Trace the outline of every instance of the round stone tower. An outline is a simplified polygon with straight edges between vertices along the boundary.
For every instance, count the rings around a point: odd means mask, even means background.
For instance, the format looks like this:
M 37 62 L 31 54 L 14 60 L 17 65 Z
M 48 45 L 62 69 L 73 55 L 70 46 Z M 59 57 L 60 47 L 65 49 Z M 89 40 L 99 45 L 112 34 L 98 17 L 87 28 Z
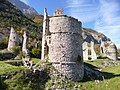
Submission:
M 49 60 L 58 72 L 60 72 L 60 74 L 66 77 L 70 80 L 75 81 L 79 81 L 83 79 L 84 73 L 83 57 L 82 42 L 82 35 L 81 22 L 76 19 L 72 17 L 69 17 L 65 15 L 63 15 L 63 10 L 61 9 L 56 10 L 53 16 L 48 17 L 47 14 L 47 9 L 45 9 L 44 12 L 43 30 L 42 49 L 42 57 L 43 61 L 45 59 L 45 55 L 48 54 Z M 46 53 L 46 47 L 48 48 Z
M 79 81 L 83 79 L 84 73 L 83 59 L 82 42 L 82 37 L 81 22 L 74 18 L 63 15 L 59 16 L 57 16 L 49 17 L 49 30 L 51 34 L 49 45 L 49 62 L 52 62 L 53 66 L 63 75 L 67 77 L 69 79 L 73 81 Z

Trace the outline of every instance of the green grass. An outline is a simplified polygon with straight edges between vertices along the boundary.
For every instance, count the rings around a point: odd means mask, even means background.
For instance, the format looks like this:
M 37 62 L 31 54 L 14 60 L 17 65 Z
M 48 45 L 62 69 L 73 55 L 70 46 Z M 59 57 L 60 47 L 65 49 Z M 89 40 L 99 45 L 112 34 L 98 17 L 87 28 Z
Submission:
M 102 71 L 100 72 L 103 72 L 105 77 L 103 78 L 106 78 L 102 81 L 99 80 L 95 81 L 90 81 L 78 82 L 74 82 L 66 80 L 62 80 L 61 78 L 57 77 L 52 78 L 47 81 L 46 84 L 42 85 L 41 84 L 42 83 L 37 84 L 35 80 L 33 84 L 31 81 L 33 81 L 29 78 L 27 76 L 25 80 L 24 78 L 25 78 L 24 74 L 20 76 L 19 73 L 14 77 L 11 79 L 5 80 L 7 81 L 3 82 L 12 87 L 14 87 L 14 85 L 17 85 L 17 88 L 24 86 L 22 87 L 25 87 L 30 88 L 29 84 L 30 85 L 34 86 L 32 88 L 35 86 L 40 84 L 42 87 L 43 88 L 44 86 L 44 88 L 49 90 L 50 89 L 54 86 L 59 88 L 61 89 L 65 88 L 67 90 L 116 90 L 120 90 L 120 66 L 109 66 L 103 67 L 104 63 L 104 61 L 108 61 L 108 59 L 98 59 L 100 60 L 86 61 L 84 62 L 87 63 L 91 65 L 92 67 L 93 68 L 98 69 L 96 68 L 101 68 Z M 8 60 L 6 61 L 0 61 L 0 75 L 3 74 L 11 74 L 17 72 L 25 71 L 26 70 L 25 67 L 21 66 L 13 66 L 9 64 L 5 63 L 8 62 L 14 62 L 18 61 L 17 62 L 21 61 L 20 59 L 19 61 L 17 60 Z M 42 62 L 41 61 L 40 59 L 33 58 L 32 60 L 35 65 L 34 67 L 40 66 L 38 65 Z M 78 86 L 78 88 L 76 89 L 75 86 Z M 20 83 L 16 82 L 19 80 Z M 26 82 L 26 79 L 28 83 L 24 83 Z M 110 61 L 108 62 L 112 62 L 114 61 Z M 120 61 L 117 62 L 120 63 Z M 10 85 L 8 84 L 11 83 Z M 21 86 L 19 85 L 23 85 Z M 54 72 L 54 69 L 53 70 Z M 19 84 L 16 84 L 17 83 Z
M 107 59 L 98 59 L 96 60 L 85 60 L 84 62 L 92 65 L 98 68 L 101 68 L 101 65 L 103 65 L 103 62 L 109 60 Z
M 92 67 L 93 68 L 98 69 L 96 68 L 101 68 L 103 73 L 104 73 L 105 77 L 104 77 L 105 79 L 101 81 L 99 80 L 93 81 L 77 82 L 68 81 L 66 82 L 62 81 L 61 82 L 59 78 L 55 79 L 58 81 L 54 84 L 54 80 L 49 80 L 46 85 L 47 89 L 49 87 L 50 90 L 52 86 L 55 85 L 57 87 L 61 87 L 61 89 L 66 88 L 67 90 L 120 90 L 120 66 L 111 66 L 101 67 L 104 65 L 104 61 L 108 61 L 108 59 L 102 60 L 104 59 L 98 59 L 100 60 L 86 61 L 84 62 L 87 63 L 91 65 Z M 75 86 L 80 86 L 76 89 Z M 120 61 L 117 62 L 120 63 Z M 113 62 L 112 60 L 111 62 Z
M 107 66 L 103 68 L 102 65 L 103 67 L 104 61 L 108 61 L 108 59 L 102 60 L 104 59 L 101 60 L 100 58 L 100 60 L 86 61 L 85 62 L 90 64 L 98 68 L 101 68 L 102 70 L 103 73 L 104 71 L 105 77 L 106 79 L 102 81 L 99 81 L 99 83 L 97 83 L 94 81 L 82 82 L 84 83 L 80 82 L 82 83 L 76 83 L 81 85 L 83 86 L 79 89 L 82 90 L 120 90 L 120 66 Z M 120 61 L 116 61 L 119 63 L 120 63 Z M 111 62 L 113 62 L 112 60 Z
M 32 58 L 32 62 L 35 64 L 39 63 L 41 60 L 41 59 L 36 58 Z
M 15 74 L 13 73 L 18 72 L 24 70 L 26 68 L 23 66 L 14 66 L 7 63 L 8 62 L 22 62 L 22 60 L 6 60 L 4 61 L 0 61 L 0 75 L 7 74 L 5 75 L 9 74 L 7 75 L 11 74 Z M 32 58 L 33 64 L 35 64 L 36 67 L 39 66 L 40 63 L 40 59 L 34 58 Z
M 22 71 L 18 73 L 11 78 L 10 79 L 6 79 L 4 82 L 6 87 L 7 87 L 7 90 L 43 90 L 44 86 L 45 85 L 42 85 L 41 81 L 41 77 L 39 77 L 39 75 L 34 73 L 30 70 L 26 69 L 25 71 Z
M 14 73 L 25 69 L 25 67 L 21 66 L 14 66 L 7 63 L 8 62 L 18 62 L 18 59 L 17 61 L 15 60 L 10 60 L 6 61 L 0 61 L 0 75 L 7 74 L 5 75 L 9 74 L 7 75 L 11 74 L 15 74 Z

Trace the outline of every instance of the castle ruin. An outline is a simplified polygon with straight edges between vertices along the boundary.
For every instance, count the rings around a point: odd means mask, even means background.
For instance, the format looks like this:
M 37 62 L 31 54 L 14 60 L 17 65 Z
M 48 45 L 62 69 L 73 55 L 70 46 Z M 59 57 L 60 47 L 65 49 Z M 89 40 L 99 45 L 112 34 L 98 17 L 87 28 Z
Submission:
M 48 53 L 49 60 L 55 68 L 57 70 L 64 76 L 68 78 L 70 80 L 75 81 L 79 81 L 83 79 L 84 73 L 83 57 L 82 44 L 82 37 L 81 22 L 76 19 L 72 17 L 69 17 L 65 15 L 64 16 L 62 10 L 56 10 L 54 16 L 48 17 L 46 8 L 45 10 L 44 8 L 44 16 L 43 29 L 42 46 L 42 59 L 45 59 L 45 57 Z

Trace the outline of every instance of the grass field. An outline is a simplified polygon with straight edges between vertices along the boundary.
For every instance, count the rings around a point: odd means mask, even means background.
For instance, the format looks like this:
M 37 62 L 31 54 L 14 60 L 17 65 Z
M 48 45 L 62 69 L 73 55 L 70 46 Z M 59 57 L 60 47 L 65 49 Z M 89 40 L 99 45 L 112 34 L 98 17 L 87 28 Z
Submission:
M 102 71 L 101 72 L 105 74 L 104 80 L 100 81 L 102 80 L 87 81 L 81 82 L 70 82 L 72 81 L 67 82 L 63 81 L 59 81 L 59 79 L 58 78 L 55 80 L 58 80 L 56 83 L 51 79 L 47 81 L 44 85 L 44 88 L 47 88 L 49 90 L 54 84 L 57 88 L 58 87 L 61 89 L 66 88 L 66 90 L 116 90 L 120 90 L 120 61 L 115 62 L 111 60 L 103 59 L 105 60 L 101 59 L 98 59 L 100 60 L 88 61 L 83 61 L 86 63 L 90 64 L 94 69 L 98 69 Z M 5 61 L 0 61 L 0 75 L 8 75 L 16 73 L 17 72 L 24 71 L 27 69 L 23 66 L 14 66 L 8 63 L 9 62 L 21 62 L 21 60 L 17 61 L 19 60 L 9 60 Z M 37 67 L 39 65 L 40 61 L 40 59 L 34 59 L 36 58 L 32 59 L 33 63 L 34 63 L 34 67 Z M 8 84 L 8 82 L 10 82 L 14 83 L 15 80 L 11 79 L 7 79 L 9 80 L 5 80 L 4 83 Z M 105 61 L 106 62 L 108 61 L 110 64 L 110 66 L 105 65 Z M 15 77 L 19 77 L 17 76 L 12 78 L 16 79 L 14 78 L 18 79 Z M 117 63 L 117 65 L 115 64 L 113 63 Z M 19 79 L 22 80 L 24 79 Z M 20 82 L 22 82 L 21 80 Z M 14 88 L 13 90 L 15 90 Z M 24 82 L 23 83 L 24 85 Z M 77 89 L 76 88 L 77 86 Z
M 118 64 L 119 62 L 119 65 L 104 66 L 104 62 L 108 60 L 96 60 L 92 61 L 86 61 L 86 63 L 88 63 L 102 70 L 100 71 L 105 73 L 105 79 L 102 81 L 91 81 L 80 83 L 77 84 L 81 84 L 82 85 L 81 89 L 84 90 L 120 90 L 120 65 L 120 61 L 117 61 Z M 111 61 L 109 62 L 113 62 L 115 61 Z

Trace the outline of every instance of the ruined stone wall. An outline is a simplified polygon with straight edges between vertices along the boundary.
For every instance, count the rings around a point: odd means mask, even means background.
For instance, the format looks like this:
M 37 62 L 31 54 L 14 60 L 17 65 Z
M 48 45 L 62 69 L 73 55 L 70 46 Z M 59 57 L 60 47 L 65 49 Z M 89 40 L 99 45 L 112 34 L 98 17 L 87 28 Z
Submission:
M 106 53 L 108 58 L 112 59 L 113 60 L 118 60 L 118 57 L 117 48 L 114 43 L 111 42 L 109 46 L 105 48 L 107 49 L 107 52 Z
M 18 35 L 16 31 L 15 31 L 13 27 L 11 27 L 10 35 L 9 38 L 8 47 L 8 51 L 12 51 L 12 49 L 13 47 L 18 45 L 19 44 L 18 41 Z
M 116 45 L 111 41 L 105 41 L 107 42 L 102 42 L 100 47 L 101 53 L 102 54 L 103 54 L 110 59 L 114 60 L 118 60 L 118 54 Z
M 81 22 L 71 17 L 63 16 L 58 16 L 54 17 L 50 17 L 49 20 L 49 30 L 51 34 L 49 38 L 49 41 L 50 39 L 48 46 L 49 44 L 49 56 L 48 54 L 50 61 L 48 62 L 52 62 L 54 67 L 63 75 L 67 77 L 69 79 L 75 81 L 79 81 L 83 79 L 84 73 L 83 59 L 82 42 L 82 38 L 81 34 L 82 34 L 81 26 Z
M 89 57 L 92 61 L 93 60 L 97 59 L 97 57 L 94 47 L 94 42 L 91 41 L 90 46 L 89 48 L 88 46 L 88 42 L 84 42 L 83 45 L 83 60 L 89 60 Z M 89 50 L 91 52 L 89 56 Z
M 22 51 L 26 50 L 24 51 L 26 51 L 28 42 L 28 36 L 26 31 L 24 31 L 23 38 L 24 38 L 23 42 Z
M 83 45 L 83 60 L 88 60 L 88 42 L 84 42 Z
M 94 42 L 91 41 L 91 59 L 93 60 L 97 59 L 97 57 L 96 53 L 94 49 Z

